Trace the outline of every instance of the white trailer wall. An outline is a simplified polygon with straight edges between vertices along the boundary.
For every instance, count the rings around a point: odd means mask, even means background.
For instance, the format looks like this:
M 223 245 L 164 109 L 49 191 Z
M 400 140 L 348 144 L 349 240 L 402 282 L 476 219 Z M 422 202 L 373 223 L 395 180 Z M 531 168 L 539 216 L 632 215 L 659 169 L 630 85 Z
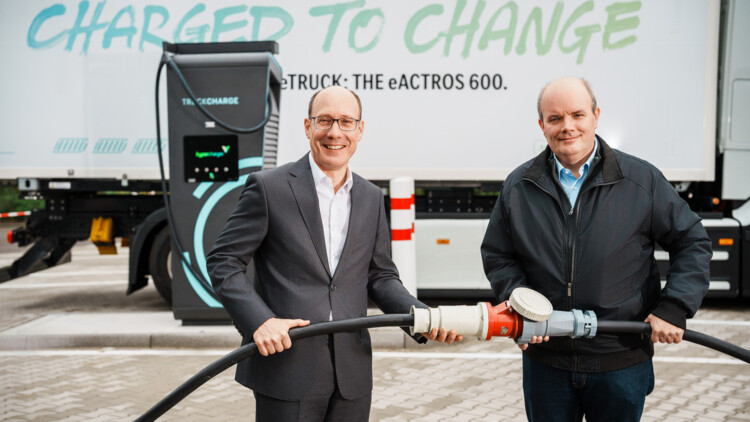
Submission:
M 364 104 L 365 135 L 352 166 L 369 179 L 387 179 L 398 176 L 445 180 L 501 180 L 513 169 L 546 146 L 536 117 L 536 97 L 543 84 L 562 75 L 585 76 L 593 85 L 602 110 L 598 133 L 614 146 L 653 162 L 672 180 L 713 180 L 714 171 L 716 84 L 719 1 L 646 0 L 642 1 L 517 1 L 467 0 L 387 1 L 359 0 L 337 3 L 329 0 L 247 1 L 106 1 L 0 0 L 0 39 L 2 43 L 0 126 L 0 178 L 31 177 L 98 177 L 159 178 L 155 153 L 154 81 L 163 41 L 176 42 L 278 40 L 285 83 L 282 101 L 279 163 L 295 160 L 308 150 L 302 125 L 311 93 L 335 79 L 359 93 Z

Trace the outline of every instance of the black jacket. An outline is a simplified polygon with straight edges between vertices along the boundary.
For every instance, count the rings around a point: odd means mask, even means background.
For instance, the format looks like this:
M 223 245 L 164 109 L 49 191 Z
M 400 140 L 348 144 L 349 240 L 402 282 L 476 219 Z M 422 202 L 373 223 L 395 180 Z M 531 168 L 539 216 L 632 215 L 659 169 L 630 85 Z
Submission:
M 681 328 L 685 328 L 685 319 L 695 314 L 708 288 L 711 243 L 698 217 L 679 196 L 657 168 L 642 160 L 611 148 L 598 136 L 599 145 L 591 168 L 575 204 L 571 206 L 555 174 L 554 157 L 549 147 L 538 156 L 513 171 L 505 181 L 490 220 L 481 249 L 485 272 L 499 300 L 506 300 L 515 287 L 527 286 L 545 295 L 557 310 L 593 310 L 599 320 L 619 320 L 642 321 L 651 313 Z M 591 339 L 552 338 L 548 343 L 531 345 L 526 351 L 529 357 L 560 369 L 588 372 L 622 369 L 647 360 L 654 354 L 649 337 L 634 334 L 618 335 L 601 334 Z M 659 272 L 653 255 L 655 243 L 670 253 L 670 267 L 665 288 L 661 289 Z

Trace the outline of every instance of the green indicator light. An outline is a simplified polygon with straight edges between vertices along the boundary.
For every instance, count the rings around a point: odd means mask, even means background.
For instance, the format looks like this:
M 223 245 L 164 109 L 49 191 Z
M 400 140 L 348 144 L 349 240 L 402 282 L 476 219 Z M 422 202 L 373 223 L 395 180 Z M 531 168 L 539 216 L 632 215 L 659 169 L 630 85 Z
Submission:
M 209 175 L 210 179 L 214 180 L 215 178 L 215 176 L 213 172 L 209 172 Z
M 205 152 L 197 151 L 196 150 L 195 155 L 198 159 L 209 158 L 220 158 L 224 156 L 226 152 L 215 151 L 211 151 Z

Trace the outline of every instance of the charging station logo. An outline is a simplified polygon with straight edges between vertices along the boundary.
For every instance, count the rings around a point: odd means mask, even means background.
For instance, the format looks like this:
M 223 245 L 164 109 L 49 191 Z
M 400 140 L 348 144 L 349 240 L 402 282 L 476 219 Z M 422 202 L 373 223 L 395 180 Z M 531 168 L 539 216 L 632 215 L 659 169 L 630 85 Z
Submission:
M 204 106 L 225 105 L 233 106 L 235 105 L 239 105 L 239 97 L 198 97 L 197 99 L 199 104 Z M 195 104 L 191 98 L 182 98 L 182 106 L 194 106 Z
M 195 151 L 195 157 L 200 160 L 203 159 L 220 159 L 226 155 L 227 155 L 232 145 L 221 145 L 221 151 Z M 215 181 L 216 177 L 216 173 L 219 171 L 219 167 L 215 167 L 213 171 L 209 171 L 209 167 L 206 167 L 206 170 L 210 179 Z M 212 165 L 213 161 L 209 161 L 207 165 Z M 225 172 L 228 171 L 228 167 L 224 167 Z M 197 168 L 196 172 L 200 170 Z
M 231 145 L 221 145 L 222 151 L 205 151 L 207 152 L 197 151 L 195 153 L 195 157 L 199 159 L 210 158 L 221 158 L 229 152 Z

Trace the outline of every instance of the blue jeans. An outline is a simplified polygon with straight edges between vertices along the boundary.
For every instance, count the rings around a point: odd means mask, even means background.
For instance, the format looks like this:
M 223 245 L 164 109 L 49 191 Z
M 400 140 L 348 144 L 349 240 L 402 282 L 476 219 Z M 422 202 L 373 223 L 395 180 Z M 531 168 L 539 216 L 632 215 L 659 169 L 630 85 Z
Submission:
M 622 370 L 596 373 L 572 372 L 551 367 L 532 360 L 523 354 L 523 385 L 526 413 L 529 421 L 574 421 L 581 422 L 585 414 L 587 422 L 605 421 L 610 422 L 620 421 L 624 422 L 639 421 L 643 411 L 646 396 L 653 391 L 654 385 L 653 365 L 651 360 Z

